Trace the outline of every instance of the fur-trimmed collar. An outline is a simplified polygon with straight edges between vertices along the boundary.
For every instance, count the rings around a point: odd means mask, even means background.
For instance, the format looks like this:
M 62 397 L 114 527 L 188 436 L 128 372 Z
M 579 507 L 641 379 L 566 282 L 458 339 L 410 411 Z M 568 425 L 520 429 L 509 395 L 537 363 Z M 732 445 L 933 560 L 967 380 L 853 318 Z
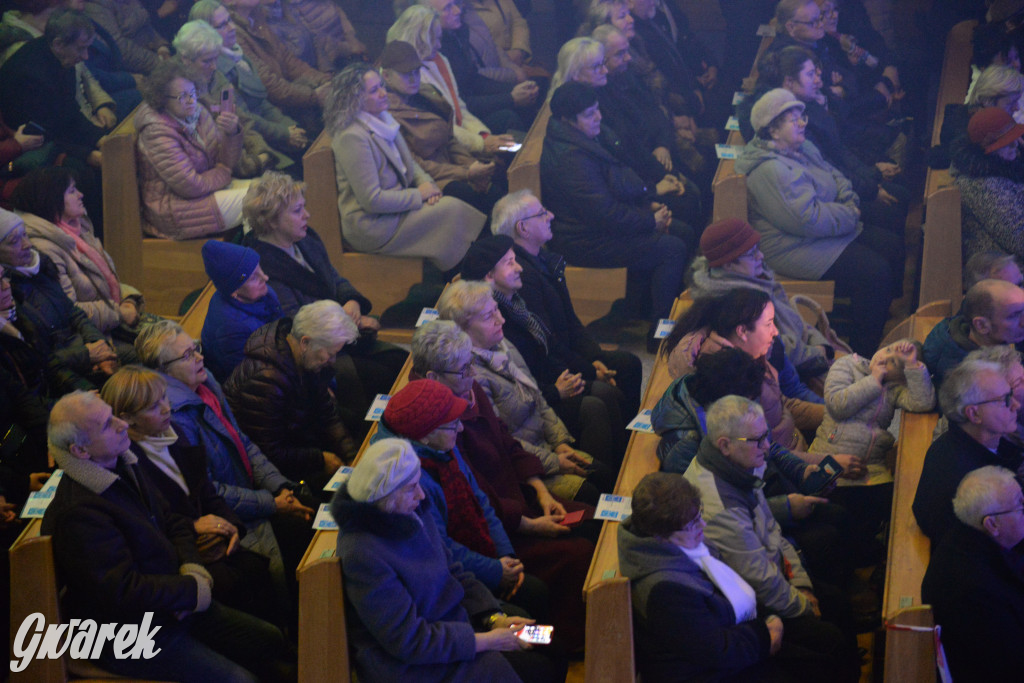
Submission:
M 54 453 L 54 458 L 58 467 L 63 470 L 64 474 L 96 494 L 101 495 L 119 479 L 119 475 L 96 464 L 89 460 L 79 458 L 67 453 Z M 139 459 L 129 450 L 119 456 L 119 461 L 128 465 L 135 465 Z
M 416 516 L 384 512 L 373 504 L 354 501 L 348 494 L 347 483 L 343 483 L 332 500 L 330 506 L 331 513 L 341 532 L 366 532 L 389 539 L 403 540 L 413 537 L 422 530 L 421 518 L 428 514 L 429 499 L 423 499 L 416 511 Z

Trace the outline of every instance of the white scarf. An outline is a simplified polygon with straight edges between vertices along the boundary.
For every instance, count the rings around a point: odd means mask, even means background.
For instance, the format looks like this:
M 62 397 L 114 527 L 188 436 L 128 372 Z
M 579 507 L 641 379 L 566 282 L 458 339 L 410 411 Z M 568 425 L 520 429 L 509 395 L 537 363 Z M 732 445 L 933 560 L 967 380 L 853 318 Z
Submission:
M 31 249 L 33 260 L 27 265 L 23 267 L 16 267 L 15 270 L 23 275 L 32 277 L 38 274 L 40 269 L 41 261 L 39 252 L 35 249 Z
M 356 118 L 375 135 L 385 142 L 389 150 L 388 158 L 399 168 L 401 176 L 406 176 L 408 171 L 401 154 L 396 144 L 396 140 L 400 131 L 400 125 L 389 112 L 385 111 L 378 117 L 363 111 L 358 113 Z
M 696 548 L 691 549 L 679 546 L 682 551 L 696 564 L 700 567 L 711 582 L 721 591 L 732 606 L 738 624 L 754 619 L 756 615 L 756 596 L 752 587 L 730 567 L 711 555 L 706 545 L 702 543 Z
M 188 486 L 178 465 L 169 452 L 169 446 L 175 443 L 178 439 L 177 435 L 171 427 L 161 434 L 144 438 L 136 443 L 145 453 L 150 461 L 154 465 L 173 481 L 188 495 L 190 491 Z

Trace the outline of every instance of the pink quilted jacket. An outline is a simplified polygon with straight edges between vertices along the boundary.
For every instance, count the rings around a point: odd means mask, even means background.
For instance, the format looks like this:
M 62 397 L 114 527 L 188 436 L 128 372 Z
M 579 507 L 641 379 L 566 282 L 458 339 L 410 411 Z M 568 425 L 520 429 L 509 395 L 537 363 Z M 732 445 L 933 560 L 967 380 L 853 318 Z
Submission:
M 213 196 L 215 191 L 225 188 L 231 181 L 231 170 L 240 156 L 243 139 L 242 133 L 224 137 L 206 107 L 200 106 L 200 116 L 195 138 L 190 137 L 183 126 L 168 115 L 157 112 L 144 102 L 140 107 L 135 119 L 138 137 L 137 160 L 145 232 L 153 236 L 179 240 L 193 239 L 225 230 L 225 226 Z

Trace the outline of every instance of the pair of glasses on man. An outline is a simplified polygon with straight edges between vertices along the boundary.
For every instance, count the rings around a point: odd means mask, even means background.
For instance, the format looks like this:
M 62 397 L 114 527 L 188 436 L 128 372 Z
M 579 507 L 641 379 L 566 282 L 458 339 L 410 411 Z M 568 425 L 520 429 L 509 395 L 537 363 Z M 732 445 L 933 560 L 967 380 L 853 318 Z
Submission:
M 1006 408 L 1012 408 L 1014 396 L 1012 391 L 1004 395 L 989 399 L 968 404 L 966 405 L 973 406 L 982 405 L 990 403 L 1001 402 L 1005 405 Z
M 770 443 L 771 430 L 767 430 L 762 434 L 756 437 L 732 437 L 736 440 L 739 441 L 755 443 L 762 447 L 767 447 Z

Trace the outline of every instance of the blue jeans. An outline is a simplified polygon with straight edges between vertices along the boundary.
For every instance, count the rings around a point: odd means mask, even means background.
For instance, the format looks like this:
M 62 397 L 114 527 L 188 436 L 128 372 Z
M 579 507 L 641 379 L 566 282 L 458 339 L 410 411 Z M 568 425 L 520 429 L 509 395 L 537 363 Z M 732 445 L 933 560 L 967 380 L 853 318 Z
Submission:
M 213 602 L 206 612 L 193 614 L 178 624 L 163 626 L 153 639 L 161 651 L 151 659 L 114 659 L 112 646 L 106 645 L 99 660 L 100 666 L 110 672 L 124 676 L 163 680 L 208 681 L 215 683 L 255 683 L 261 679 L 274 679 L 282 664 L 286 647 L 283 635 L 275 626 L 243 612 Z

